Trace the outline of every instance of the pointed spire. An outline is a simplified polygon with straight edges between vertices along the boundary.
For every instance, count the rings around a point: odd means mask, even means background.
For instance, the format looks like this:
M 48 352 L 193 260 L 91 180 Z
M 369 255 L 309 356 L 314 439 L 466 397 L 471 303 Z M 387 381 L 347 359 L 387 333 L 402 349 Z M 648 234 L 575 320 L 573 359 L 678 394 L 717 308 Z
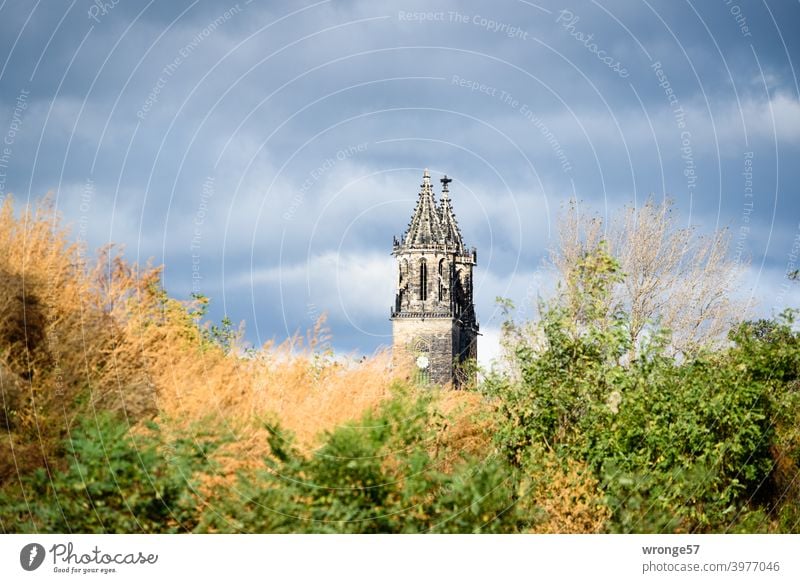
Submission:
M 442 194 L 440 208 L 439 207 L 440 220 L 447 245 L 455 247 L 457 251 L 463 252 L 464 248 L 463 240 L 450 202 L 449 193 L 449 183 L 453 181 L 445 175 L 440 181 L 442 184 Z
M 403 242 L 407 248 L 426 248 L 443 243 L 444 235 L 438 210 L 428 169 L 426 168 L 423 174 L 423 180 L 416 207 Z

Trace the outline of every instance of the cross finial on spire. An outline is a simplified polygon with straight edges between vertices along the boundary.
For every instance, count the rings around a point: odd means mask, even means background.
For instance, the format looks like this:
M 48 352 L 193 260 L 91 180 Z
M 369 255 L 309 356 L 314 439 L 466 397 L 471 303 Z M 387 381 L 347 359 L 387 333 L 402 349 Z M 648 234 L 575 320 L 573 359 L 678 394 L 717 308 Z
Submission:
M 442 184 L 442 188 L 443 196 L 446 196 L 449 191 L 449 183 L 452 182 L 452 179 L 448 178 L 446 174 L 445 174 L 443 178 L 439 179 Z

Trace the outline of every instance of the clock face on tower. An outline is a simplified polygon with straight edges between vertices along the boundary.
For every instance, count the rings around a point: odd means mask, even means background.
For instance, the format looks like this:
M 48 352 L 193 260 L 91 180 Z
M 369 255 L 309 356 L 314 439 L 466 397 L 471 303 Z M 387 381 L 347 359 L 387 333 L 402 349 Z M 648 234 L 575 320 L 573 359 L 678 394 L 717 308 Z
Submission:
M 424 370 L 428 368 L 429 364 L 429 360 L 427 356 L 421 355 L 422 356 L 418 356 L 416 360 L 416 364 L 418 368 Z

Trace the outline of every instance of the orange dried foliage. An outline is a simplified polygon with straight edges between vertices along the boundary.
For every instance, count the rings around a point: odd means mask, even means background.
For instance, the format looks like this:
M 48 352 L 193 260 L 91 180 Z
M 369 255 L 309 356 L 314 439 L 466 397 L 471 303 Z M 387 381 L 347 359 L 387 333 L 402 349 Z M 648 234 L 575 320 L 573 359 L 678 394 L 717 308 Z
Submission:
M 548 454 L 543 460 L 540 474 L 537 479 L 538 484 L 530 494 L 541 515 L 541 520 L 531 529 L 531 533 L 546 534 L 583 534 L 604 532 L 612 513 L 604 501 L 604 497 L 597 480 L 585 464 L 575 460 L 560 462 Z
M 435 403 L 440 414 L 441 423 L 437 436 L 434 455 L 440 462 L 442 471 L 449 472 L 465 457 L 482 458 L 488 455 L 494 455 L 493 432 L 494 425 L 490 413 L 491 409 L 480 394 L 472 392 L 442 390 Z
M 385 351 L 359 362 L 335 359 L 319 351 L 326 340 L 322 319 L 304 341 L 299 335 L 275 346 L 274 342 L 244 354 L 239 345 L 228 354 L 210 340 L 193 316 L 199 301 L 181 302 L 168 297 L 160 284 L 160 268 L 130 264 L 112 247 L 105 248 L 91 266 L 82 247 L 72 242 L 49 198 L 15 216 L 10 196 L 0 208 L 0 389 L 4 404 L 0 421 L 7 438 L 0 440 L 0 482 L 45 463 L 77 418 L 99 409 L 122 411 L 132 426 L 143 419 L 156 416 L 169 421 L 169 431 L 188 431 L 194 423 L 223 428 L 236 438 L 222 451 L 226 471 L 261 458 L 268 446 L 261 420 L 276 417 L 283 427 L 295 433 L 301 447 L 312 447 L 317 433 L 359 416 L 388 396 L 394 380 Z

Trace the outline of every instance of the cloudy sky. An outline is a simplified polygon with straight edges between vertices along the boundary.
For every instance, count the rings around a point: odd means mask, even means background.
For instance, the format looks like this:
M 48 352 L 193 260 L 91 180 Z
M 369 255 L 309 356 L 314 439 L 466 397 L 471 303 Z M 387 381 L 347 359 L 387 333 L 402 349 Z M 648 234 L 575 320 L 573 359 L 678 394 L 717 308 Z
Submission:
M 609 216 L 652 195 L 674 197 L 680 221 L 704 231 L 728 227 L 736 253 L 750 262 L 742 291 L 755 297 L 763 315 L 799 303 L 798 291 L 784 279 L 800 249 L 800 93 L 795 65 L 800 57 L 799 2 L 603 0 L 560 3 L 519 0 L 394 2 L 333 0 L 316 2 L 88 0 L 0 2 L 0 193 L 26 202 L 53 190 L 59 209 L 92 250 L 110 241 L 124 245 L 129 259 L 165 264 L 164 282 L 171 295 L 185 299 L 195 290 L 212 298 L 211 317 L 244 321 L 253 344 L 288 336 L 327 312 L 336 350 L 364 354 L 390 342 L 389 308 L 393 300 L 392 236 L 403 233 L 414 205 L 423 168 L 453 177 L 452 200 L 467 244 L 478 247 L 476 306 L 484 335 L 479 348 L 484 362 L 493 354 L 499 323 L 494 298 L 501 295 L 527 306 L 550 281 L 541 268 L 561 204 L 575 196 L 587 209 Z

